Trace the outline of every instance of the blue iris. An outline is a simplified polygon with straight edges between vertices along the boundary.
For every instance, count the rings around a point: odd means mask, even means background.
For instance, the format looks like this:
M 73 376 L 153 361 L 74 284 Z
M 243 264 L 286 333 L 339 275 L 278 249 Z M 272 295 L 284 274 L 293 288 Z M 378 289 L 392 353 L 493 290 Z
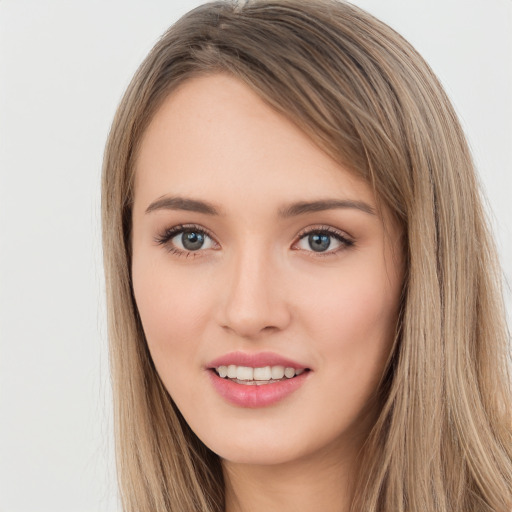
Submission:
M 331 236 L 325 234 L 321 234 L 317 233 L 315 234 L 310 234 L 308 238 L 309 244 L 313 251 L 317 252 L 321 252 L 325 251 L 329 248 L 331 241 Z

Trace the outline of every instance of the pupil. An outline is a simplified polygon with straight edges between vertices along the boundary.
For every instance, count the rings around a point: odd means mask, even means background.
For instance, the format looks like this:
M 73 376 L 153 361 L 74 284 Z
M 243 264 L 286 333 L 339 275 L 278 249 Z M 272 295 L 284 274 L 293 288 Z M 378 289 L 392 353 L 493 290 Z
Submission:
M 330 236 L 325 234 L 310 234 L 308 239 L 310 246 L 314 251 L 318 252 L 322 252 L 328 249 L 330 245 Z
M 184 232 L 182 235 L 182 243 L 184 248 L 192 251 L 200 249 L 204 243 L 204 237 L 201 233 L 191 232 Z

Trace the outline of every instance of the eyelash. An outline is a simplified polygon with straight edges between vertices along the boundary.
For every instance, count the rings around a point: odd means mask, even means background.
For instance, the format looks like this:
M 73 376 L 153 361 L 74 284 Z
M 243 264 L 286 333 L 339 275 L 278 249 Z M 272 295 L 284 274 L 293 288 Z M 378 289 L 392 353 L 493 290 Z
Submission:
M 177 225 L 166 230 L 160 235 L 155 238 L 155 242 L 159 245 L 165 246 L 165 249 L 170 253 L 179 256 L 187 257 L 191 256 L 194 258 L 198 256 L 201 251 L 184 251 L 172 246 L 169 244 L 170 240 L 177 235 L 186 231 L 192 231 L 207 236 L 214 241 L 214 237 L 206 230 L 204 228 L 194 224 L 188 224 L 186 225 Z
M 185 251 L 169 245 L 170 240 L 177 235 L 186 231 L 192 231 L 207 236 L 216 243 L 214 237 L 206 230 L 202 227 L 194 224 L 189 224 L 185 225 L 177 225 L 165 230 L 162 234 L 155 237 L 155 242 L 159 245 L 165 246 L 165 249 L 170 253 L 182 257 L 198 257 L 202 251 Z M 298 240 L 294 245 L 306 237 L 312 234 L 326 234 L 332 237 L 341 243 L 340 247 L 334 250 L 322 252 L 312 251 L 305 251 L 310 257 L 327 257 L 335 255 L 344 250 L 348 249 L 354 245 L 354 241 L 349 238 L 346 234 L 329 226 L 319 226 L 321 227 L 307 228 L 303 229 L 297 236 Z
M 298 240 L 294 245 L 308 236 L 314 234 L 327 234 L 341 243 L 340 247 L 336 249 L 324 252 L 306 251 L 307 255 L 315 258 L 322 257 L 328 257 L 336 255 L 340 252 L 353 247 L 355 242 L 344 233 L 336 229 L 329 226 L 311 227 L 303 229 L 297 236 Z

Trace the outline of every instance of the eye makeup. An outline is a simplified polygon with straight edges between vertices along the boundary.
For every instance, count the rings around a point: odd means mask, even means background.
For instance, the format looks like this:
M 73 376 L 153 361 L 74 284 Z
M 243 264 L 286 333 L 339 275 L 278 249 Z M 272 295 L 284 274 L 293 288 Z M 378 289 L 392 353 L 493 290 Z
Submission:
M 310 226 L 303 229 L 297 236 L 299 240 L 292 245 L 292 249 L 297 250 L 302 250 L 312 257 L 324 257 L 335 256 L 340 252 L 348 249 L 354 245 L 355 241 L 344 232 L 330 226 L 324 225 L 320 226 Z M 304 241 L 308 244 L 311 250 L 296 247 Z M 332 246 L 332 238 L 339 245 L 334 249 L 327 250 Z
M 170 254 L 187 257 L 197 257 L 208 249 L 218 250 L 220 246 L 210 232 L 203 227 L 195 224 L 180 224 L 166 229 L 154 238 L 155 243 L 164 247 Z M 354 240 L 345 233 L 330 226 L 323 225 L 306 227 L 297 234 L 297 241 L 292 244 L 292 250 L 305 252 L 312 257 L 319 257 L 334 256 L 341 251 L 346 250 L 354 245 Z
M 203 247 L 206 241 L 210 241 L 209 246 L 213 245 L 216 247 L 207 247 L 207 249 L 218 249 L 219 245 L 204 227 L 194 224 L 180 224 L 165 230 L 154 238 L 155 243 L 164 247 L 170 253 L 178 256 L 195 257 L 205 250 Z M 172 241 L 181 234 L 181 244 L 183 248 L 179 248 Z

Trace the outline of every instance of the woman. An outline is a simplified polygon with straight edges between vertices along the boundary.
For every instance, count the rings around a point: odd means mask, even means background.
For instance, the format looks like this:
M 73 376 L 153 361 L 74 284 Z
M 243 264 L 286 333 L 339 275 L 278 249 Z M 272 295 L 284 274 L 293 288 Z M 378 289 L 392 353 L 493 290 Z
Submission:
M 106 149 L 103 180 L 103 223 L 119 477 L 125 511 L 212 510 L 432 511 L 507 511 L 512 509 L 512 448 L 508 342 L 499 286 L 499 274 L 466 142 L 448 99 L 430 69 L 409 44 L 384 24 L 349 4 L 332 1 L 261 1 L 242 4 L 218 2 L 191 11 L 164 35 L 138 70 L 117 112 Z

